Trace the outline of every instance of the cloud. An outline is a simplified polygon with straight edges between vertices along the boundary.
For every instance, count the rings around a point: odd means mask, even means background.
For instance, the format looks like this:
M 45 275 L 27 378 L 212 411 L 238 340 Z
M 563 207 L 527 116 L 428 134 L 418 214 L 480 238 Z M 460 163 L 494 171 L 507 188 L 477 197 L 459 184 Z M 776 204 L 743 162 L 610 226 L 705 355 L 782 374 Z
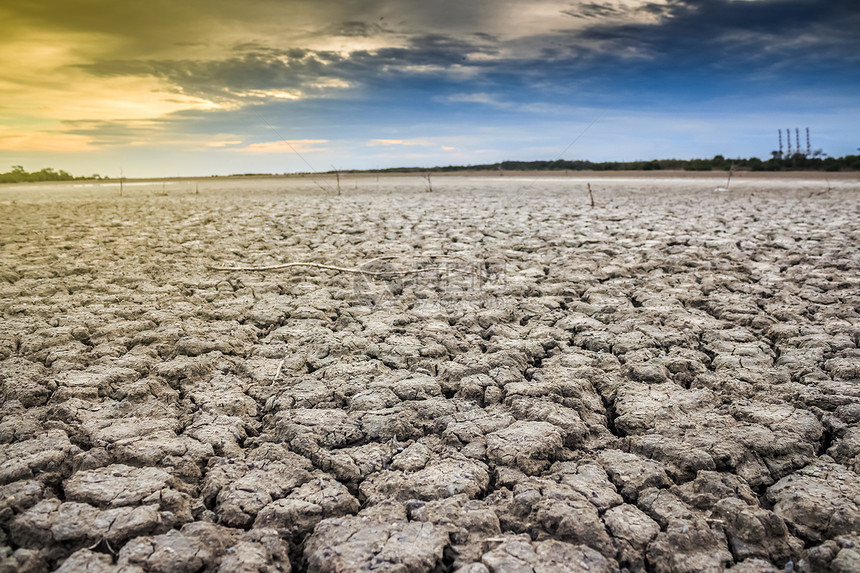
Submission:
M 328 1 L 290 3 L 290 24 L 274 34 L 273 19 L 288 12 L 283 6 L 261 0 L 249 2 L 246 11 L 222 4 L 166 6 L 163 19 L 132 6 L 121 12 L 113 3 L 91 0 L 88 18 L 58 3 L 52 11 L 27 6 L 6 8 L 13 22 L 42 25 L 38 42 L 33 35 L 26 47 L 5 39 L 6 53 L 36 54 L 41 78 L 56 77 L 57 91 L 86 86 L 66 102 L 92 102 L 81 115 L 69 115 L 53 100 L 42 106 L 63 119 L 103 118 L 117 102 L 147 101 L 135 110 L 132 104 L 114 111 L 114 118 L 154 117 L 185 109 L 229 109 L 266 101 L 361 96 L 361 88 L 438 78 L 447 82 L 485 81 L 486 105 L 506 106 L 495 92 L 512 84 L 519 87 L 602 76 L 615 66 L 652 65 L 664 70 L 700 66 L 721 71 L 733 67 L 740 77 L 753 65 L 758 69 L 827 60 L 858 61 L 860 51 L 853 24 L 860 25 L 857 8 L 848 0 L 827 2 L 792 0 L 745 1 L 719 0 L 675 0 L 533 1 L 527 5 L 515 0 L 434 3 L 418 6 L 405 0 L 365 1 L 349 6 Z M 47 88 L 13 76 L 12 81 L 39 97 Z M 135 19 L 135 30 L 117 33 L 121 15 Z M 44 54 L 44 46 L 65 45 L 64 54 Z M 187 33 L 165 40 L 184 21 Z M 122 95 L 109 88 L 123 82 L 129 85 Z M 108 97 L 97 100 L 103 88 L 108 88 Z M 229 31 L 223 24 L 233 17 Z
M 254 98 L 263 99 L 286 100 L 298 100 L 302 98 L 302 93 L 297 91 L 290 91 L 258 89 L 253 89 L 242 92 L 237 92 L 235 95 L 241 98 Z
M 602 2 L 593 2 L 589 1 L 575 3 L 572 8 L 561 11 L 566 15 L 577 19 L 615 24 L 650 23 L 655 23 L 671 9 L 672 1 L 658 1 L 609 0 Z
M 231 56 L 220 59 L 194 60 L 99 60 L 77 66 L 85 72 L 98 78 L 126 78 L 135 77 L 152 78 L 171 86 L 177 94 L 223 107 L 246 105 L 260 99 L 303 99 L 333 97 L 351 88 L 387 81 L 397 81 L 419 76 L 444 77 L 460 81 L 476 76 L 492 59 L 495 50 L 479 44 L 440 35 L 423 35 L 409 40 L 407 47 L 389 47 L 373 51 L 359 50 L 348 53 L 291 48 L 287 49 L 263 48 L 255 44 L 242 44 Z M 481 61 L 466 61 L 480 54 L 487 57 Z
M 379 146 L 407 146 L 418 145 L 418 143 L 414 141 L 408 141 L 400 139 L 371 139 L 365 144 L 370 147 Z
M 625 48 L 645 53 L 662 64 L 681 66 L 692 59 L 710 67 L 743 64 L 770 65 L 778 61 L 790 61 L 797 65 L 829 59 L 860 61 L 860 39 L 852 32 L 860 22 L 860 11 L 852 0 L 835 0 L 830 2 L 795 0 L 741 1 L 731 0 L 676 0 L 667 4 L 647 2 L 638 9 L 661 15 L 656 23 L 598 24 L 575 35 L 581 42 L 596 42 L 605 54 L 623 54 Z M 806 37 L 801 45 L 797 41 L 799 37 Z
M 460 93 L 447 96 L 444 101 L 451 103 L 475 103 L 505 109 L 511 108 L 514 104 L 501 100 L 499 96 L 487 93 Z
M 377 36 L 387 31 L 385 27 L 377 23 L 370 23 L 362 21 L 346 21 L 330 28 L 328 32 L 335 36 L 368 38 Z
M 456 104 L 467 103 L 483 105 L 494 109 L 530 113 L 566 115 L 571 110 L 570 106 L 554 103 L 535 101 L 524 103 L 502 100 L 502 96 L 488 93 L 458 93 L 441 98 L 441 101 L 451 104 Z
M 233 151 L 235 151 L 258 154 L 281 153 L 302 153 L 327 151 L 323 148 L 315 147 L 315 146 L 329 142 L 325 139 L 303 139 L 301 140 L 283 140 L 279 141 L 255 143 L 241 148 L 234 148 Z
M 207 142 L 206 145 L 207 147 L 216 148 L 231 147 L 243 144 L 242 140 L 236 139 L 229 139 L 227 140 L 216 140 Z
M 92 140 L 84 135 L 78 135 L 59 132 L 27 132 L 23 133 L 0 126 L 0 150 L 23 152 L 65 152 L 78 153 L 92 150 Z
M 366 142 L 365 146 L 370 147 L 412 147 L 416 146 L 427 147 L 438 147 L 438 138 L 428 137 L 423 137 L 421 138 L 399 139 L 372 139 Z

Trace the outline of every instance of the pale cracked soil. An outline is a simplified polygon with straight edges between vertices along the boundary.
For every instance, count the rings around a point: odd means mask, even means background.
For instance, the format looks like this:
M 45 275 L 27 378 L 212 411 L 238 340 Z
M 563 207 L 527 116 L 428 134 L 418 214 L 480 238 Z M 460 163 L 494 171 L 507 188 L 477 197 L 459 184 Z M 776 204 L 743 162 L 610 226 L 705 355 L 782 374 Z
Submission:
M 714 192 L 715 180 L 591 180 L 598 206 L 590 208 L 584 180 L 435 179 L 432 194 L 416 178 L 347 181 L 343 197 L 326 195 L 308 179 L 210 182 L 131 187 L 72 187 L 0 189 L 0 571 L 182 572 L 221 571 L 562 572 L 859 571 L 860 556 L 860 184 L 843 180 L 828 191 L 822 181 L 737 179 L 728 193 Z M 309 267 L 267 272 L 211 270 L 217 265 L 267 265 L 290 260 L 413 274 L 366 276 Z

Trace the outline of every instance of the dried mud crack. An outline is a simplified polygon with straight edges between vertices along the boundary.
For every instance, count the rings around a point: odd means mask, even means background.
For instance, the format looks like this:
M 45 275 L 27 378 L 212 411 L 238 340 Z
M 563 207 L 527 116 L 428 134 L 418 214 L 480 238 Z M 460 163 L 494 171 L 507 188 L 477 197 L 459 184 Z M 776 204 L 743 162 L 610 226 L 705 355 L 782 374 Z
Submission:
M 860 183 L 846 180 L 821 194 L 816 181 L 736 178 L 731 193 L 715 193 L 708 179 L 591 181 L 601 207 L 590 208 L 584 181 L 534 181 L 526 194 L 510 178 L 449 178 L 425 193 L 420 179 L 359 180 L 345 197 L 321 196 L 311 181 L 223 182 L 157 195 L 141 190 L 118 198 L 109 191 L 66 186 L 44 196 L 11 188 L 0 192 L 0 572 L 357 571 L 499 573 L 511 571 L 679 572 L 858 571 L 860 562 Z

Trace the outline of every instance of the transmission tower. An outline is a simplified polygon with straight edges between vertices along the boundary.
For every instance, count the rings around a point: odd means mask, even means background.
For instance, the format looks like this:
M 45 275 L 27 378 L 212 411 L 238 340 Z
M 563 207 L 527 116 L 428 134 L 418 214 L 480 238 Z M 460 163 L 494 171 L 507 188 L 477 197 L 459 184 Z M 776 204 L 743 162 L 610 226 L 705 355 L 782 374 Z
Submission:
M 787 151 L 789 158 L 792 154 L 792 151 L 791 138 L 790 128 L 786 130 Z
M 800 141 L 799 132 L 799 128 L 795 128 L 796 142 L 796 153 L 801 153 Z
M 810 131 L 808 127 L 806 129 L 806 152 L 807 156 L 808 156 L 812 155 L 812 151 L 810 139 Z

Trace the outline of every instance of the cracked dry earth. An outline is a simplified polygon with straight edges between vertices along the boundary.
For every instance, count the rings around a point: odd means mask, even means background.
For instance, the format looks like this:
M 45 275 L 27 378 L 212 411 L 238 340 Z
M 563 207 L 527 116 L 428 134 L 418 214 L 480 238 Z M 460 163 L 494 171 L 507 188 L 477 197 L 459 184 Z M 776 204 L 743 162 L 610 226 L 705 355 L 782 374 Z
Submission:
M 179 182 L 160 194 L 142 187 L 65 187 L 0 189 L 0 571 L 179 572 L 217 571 L 540 572 L 860 571 L 860 183 L 844 180 L 825 193 L 821 181 L 735 179 L 731 193 L 714 193 L 714 180 L 592 180 L 598 207 L 589 208 L 584 180 L 441 179 L 428 194 L 414 178 L 348 182 L 344 197 L 325 196 L 308 180 L 204 182 L 198 195 Z M 309 267 L 266 272 L 212 270 L 209 266 L 268 265 L 284 261 L 307 261 L 390 273 L 372 277 Z

